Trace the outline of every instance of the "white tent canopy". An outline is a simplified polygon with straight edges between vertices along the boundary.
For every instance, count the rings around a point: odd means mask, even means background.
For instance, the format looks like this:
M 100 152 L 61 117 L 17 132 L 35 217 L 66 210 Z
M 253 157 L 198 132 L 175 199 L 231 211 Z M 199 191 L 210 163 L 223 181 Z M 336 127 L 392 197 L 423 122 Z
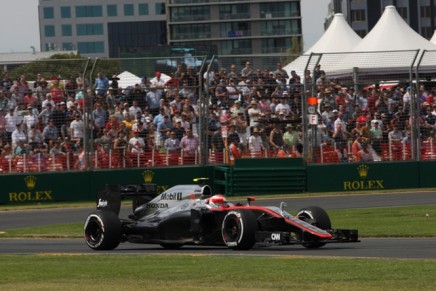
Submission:
M 436 30 L 435 30 L 433 35 L 431 39 L 430 38 L 430 42 L 436 45 Z
M 436 49 L 436 45 L 421 36 L 410 27 L 399 14 L 394 6 L 387 6 L 380 19 L 374 27 L 358 45 L 354 47 L 353 51 L 357 52 L 368 51 L 389 51 L 408 50 L 421 49 L 432 50 Z
M 343 58 L 341 62 L 338 66 L 328 68 L 328 71 L 352 71 L 353 67 L 366 70 L 378 71 L 382 70 L 391 71 L 398 68 L 409 70 L 414 64 L 418 58 L 418 51 L 429 50 L 436 50 L 436 45 L 424 38 L 413 30 L 404 20 L 399 14 L 394 6 L 387 6 L 380 19 L 371 31 L 352 50 L 353 54 L 350 54 Z
M 129 86 L 133 86 L 136 84 L 140 84 L 141 82 L 141 78 L 127 71 L 125 71 L 123 72 L 117 76 L 120 80 L 118 82 L 119 87 L 124 88 L 122 89 L 129 87 Z
M 318 41 L 304 53 L 304 54 L 285 66 L 284 68 L 290 76 L 290 71 L 294 70 L 301 76 L 311 53 L 325 53 L 348 52 L 352 50 L 361 40 L 361 39 L 352 29 L 346 21 L 342 13 L 336 13 L 330 25 Z

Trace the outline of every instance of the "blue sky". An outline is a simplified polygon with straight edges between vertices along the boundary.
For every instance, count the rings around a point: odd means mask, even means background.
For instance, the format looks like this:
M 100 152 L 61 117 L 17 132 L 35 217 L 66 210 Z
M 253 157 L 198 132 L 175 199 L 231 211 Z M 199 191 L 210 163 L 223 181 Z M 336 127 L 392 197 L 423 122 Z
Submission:
M 0 53 L 17 52 L 32 52 L 31 46 L 35 47 L 38 52 L 40 50 L 38 16 L 38 0 L 2 0 L 2 9 L 0 9 L 0 24 L 2 28 L 2 39 L 0 43 Z M 302 0 L 301 3 L 302 8 L 304 44 L 305 50 L 314 44 L 324 31 L 323 26 L 327 11 L 328 0 Z

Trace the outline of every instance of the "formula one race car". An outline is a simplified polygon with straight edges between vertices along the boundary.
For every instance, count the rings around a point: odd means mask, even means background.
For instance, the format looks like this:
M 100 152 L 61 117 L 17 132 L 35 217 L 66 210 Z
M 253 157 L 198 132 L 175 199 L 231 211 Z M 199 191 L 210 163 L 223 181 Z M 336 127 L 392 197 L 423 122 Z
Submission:
M 318 248 L 328 243 L 337 243 L 358 242 L 358 230 L 332 229 L 328 214 L 320 207 L 309 207 L 301 209 L 295 217 L 283 210 L 285 203 L 281 202 L 280 207 L 270 206 L 266 207 L 250 205 L 255 199 L 251 197 L 247 198 L 246 204 L 228 202 L 223 195 L 213 195 L 210 187 L 205 184 L 206 178 L 194 179 L 198 184 L 186 185 L 177 185 L 158 195 L 155 184 L 125 185 L 108 185 L 97 194 L 97 210 L 88 216 L 84 225 L 84 233 L 86 244 L 94 250 L 108 250 L 116 248 L 122 242 L 158 244 L 165 248 L 175 249 L 185 245 L 223 245 L 236 250 L 249 250 L 256 244 L 262 246 L 285 245 L 300 244 L 307 248 Z M 119 214 L 121 203 L 121 199 L 126 197 L 133 197 L 133 212 L 128 219 L 120 219 Z

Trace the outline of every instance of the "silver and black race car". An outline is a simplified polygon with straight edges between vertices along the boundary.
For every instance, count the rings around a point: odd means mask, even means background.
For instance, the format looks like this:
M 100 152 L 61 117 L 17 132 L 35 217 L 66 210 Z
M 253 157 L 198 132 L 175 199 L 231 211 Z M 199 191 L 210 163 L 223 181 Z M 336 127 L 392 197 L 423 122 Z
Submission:
M 163 247 L 173 249 L 188 245 L 222 245 L 235 250 L 250 250 L 254 245 L 267 246 L 300 244 L 307 248 L 318 248 L 328 243 L 339 243 L 358 242 L 358 230 L 332 229 L 328 214 L 321 207 L 309 207 L 299 210 L 295 217 L 284 210 L 285 203 L 281 202 L 280 207 L 272 206 L 256 206 L 251 203 L 256 200 L 252 197 L 247 198 L 247 203 L 229 203 L 223 195 L 213 195 L 210 186 L 205 184 L 205 178 L 195 179 L 198 184 L 182 185 L 177 185 L 160 194 L 156 190 L 156 185 L 152 184 L 128 185 L 108 185 L 97 194 L 97 210 L 91 213 L 86 219 L 84 226 L 84 235 L 87 246 L 95 250 L 108 250 L 116 248 L 121 242 L 152 244 L 159 244 Z M 133 212 L 127 219 L 119 219 L 121 200 L 127 197 L 133 198 Z

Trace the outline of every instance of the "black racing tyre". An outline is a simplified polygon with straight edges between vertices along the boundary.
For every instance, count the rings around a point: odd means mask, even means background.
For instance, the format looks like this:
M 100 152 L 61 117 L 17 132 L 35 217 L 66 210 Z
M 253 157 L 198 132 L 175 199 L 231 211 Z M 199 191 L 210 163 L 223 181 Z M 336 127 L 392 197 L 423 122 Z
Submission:
M 118 217 L 114 212 L 110 211 L 105 211 L 97 210 L 89 215 L 86 220 L 84 226 L 84 235 L 86 243 L 91 249 L 98 250 L 111 250 L 117 247 L 121 240 L 121 223 Z
M 258 229 L 258 225 L 257 220 L 254 214 L 250 211 L 231 211 L 226 214 L 223 220 L 222 225 L 222 237 L 225 244 L 228 247 L 235 250 L 246 250 L 250 249 L 254 246 L 255 242 L 255 234 Z
M 331 222 L 329 217 L 325 210 L 319 207 L 315 206 L 310 206 L 312 207 L 307 207 L 302 209 L 298 211 L 297 215 L 300 219 L 310 223 L 315 226 L 321 229 L 326 230 L 331 229 Z M 311 235 L 305 234 L 305 240 L 309 242 L 301 244 L 307 248 L 317 248 L 321 247 L 325 245 L 325 243 L 319 242 L 319 238 Z

